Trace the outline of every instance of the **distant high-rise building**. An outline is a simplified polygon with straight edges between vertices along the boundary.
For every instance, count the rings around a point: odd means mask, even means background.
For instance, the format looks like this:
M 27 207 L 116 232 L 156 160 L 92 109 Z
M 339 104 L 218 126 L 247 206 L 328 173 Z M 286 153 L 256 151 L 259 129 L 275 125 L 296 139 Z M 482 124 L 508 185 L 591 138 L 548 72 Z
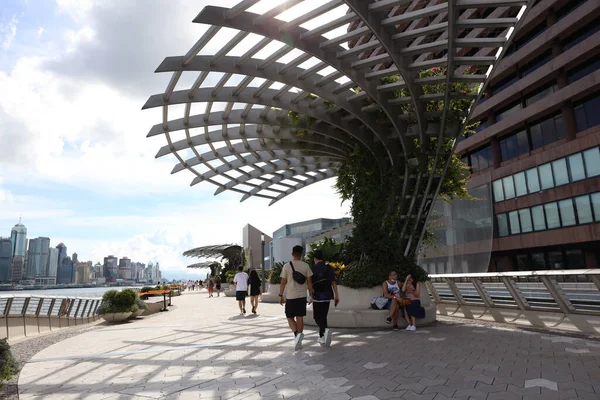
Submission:
M 126 280 L 131 280 L 133 279 L 132 272 L 132 265 L 131 260 L 127 257 L 123 257 L 123 258 L 119 260 L 119 278 Z
M 16 283 L 20 282 L 23 278 L 23 273 L 25 265 L 25 257 L 19 256 L 13 256 L 11 266 L 11 282 Z
M 90 264 L 86 262 L 81 262 L 77 264 L 77 278 L 76 283 L 81 284 L 88 284 L 89 282 L 90 268 Z
M 72 258 L 72 262 L 76 264 L 80 263 L 79 262 L 78 258 L 78 254 L 75 252 L 74 254 L 73 252 Z
M 94 265 L 93 270 L 94 274 L 94 278 L 103 278 L 104 276 L 104 272 L 103 265 L 98 262 Z
M 0 282 L 9 282 L 11 273 L 12 251 L 12 242 L 11 238 L 4 238 L 0 237 Z
M 29 241 L 29 248 L 27 256 L 27 265 L 24 278 L 29 279 L 34 279 L 36 277 L 45 275 L 49 261 L 49 257 L 50 253 L 49 249 L 50 245 L 50 239 L 46 237 L 40 237 Z
M 62 243 L 61 243 L 55 247 L 58 249 L 58 266 L 60 267 L 62 264 L 64 259 L 68 257 L 67 252 L 67 247 Z
M 13 257 L 16 256 L 25 257 L 27 250 L 27 230 L 25 226 L 20 222 L 14 226 L 11 231 L 11 239 L 12 253 Z
M 48 265 L 45 276 L 46 275 L 48 277 L 52 277 L 56 278 L 57 277 L 58 269 L 59 249 L 55 248 L 50 248 L 49 251 Z
M 104 277 L 106 278 L 106 282 L 115 282 L 118 276 L 118 260 L 114 255 L 110 255 L 104 258 L 104 262 L 103 266 L 104 270 Z
M 73 263 L 70 257 L 67 257 L 62 260 L 62 263 L 58 267 L 57 284 L 71 284 L 75 282 L 75 277 L 76 267 Z

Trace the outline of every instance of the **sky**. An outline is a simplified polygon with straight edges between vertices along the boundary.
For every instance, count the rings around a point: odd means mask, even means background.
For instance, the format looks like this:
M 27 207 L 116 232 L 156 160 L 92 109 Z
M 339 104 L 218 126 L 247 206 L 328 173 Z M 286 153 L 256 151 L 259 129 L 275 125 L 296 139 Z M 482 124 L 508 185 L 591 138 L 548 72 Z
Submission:
M 53 247 L 63 241 L 70 253 L 77 252 L 80 260 L 99 262 L 109 254 L 141 262 L 158 261 L 167 279 L 189 276 L 197 271 L 184 268 L 198 260 L 182 257 L 184 251 L 197 246 L 226 243 L 242 244 L 242 227 L 249 223 L 269 234 L 284 224 L 315 218 L 337 218 L 349 216 L 349 204 L 342 204 L 333 187 L 335 180 L 331 179 L 307 187 L 269 207 L 268 199 L 252 198 L 240 204 L 241 194 L 228 192 L 213 197 L 216 186 L 206 183 L 190 187 L 193 176 L 188 170 L 170 175 L 176 160 L 173 155 L 155 159 L 156 152 L 167 143 L 164 137 L 146 138 L 149 128 L 161 121 L 160 110 L 140 110 L 150 95 L 165 92 L 170 74 L 154 74 L 155 70 L 165 57 L 185 54 L 208 27 L 191 22 L 205 5 L 231 6 L 236 0 L 3 0 L 0 10 L 0 193 L 0 236 L 10 236 L 10 230 L 21 218 L 28 230 L 28 238 L 49 237 Z M 280 1 L 268 0 L 271 7 Z

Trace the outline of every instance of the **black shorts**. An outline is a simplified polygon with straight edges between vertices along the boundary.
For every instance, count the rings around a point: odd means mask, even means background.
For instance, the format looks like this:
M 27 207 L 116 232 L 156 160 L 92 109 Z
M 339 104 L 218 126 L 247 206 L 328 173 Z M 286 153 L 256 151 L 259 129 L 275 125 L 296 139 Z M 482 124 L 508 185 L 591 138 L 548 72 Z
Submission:
M 295 299 L 286 299 L 285 310 L 286 318 L 304 317 L 306 314 L 307 301 L 306 298 L 299 298 Z
M 236 300 L 239 301 L 243 301 L 245 300 L 247 295 L 247 291 L 236 291 Z

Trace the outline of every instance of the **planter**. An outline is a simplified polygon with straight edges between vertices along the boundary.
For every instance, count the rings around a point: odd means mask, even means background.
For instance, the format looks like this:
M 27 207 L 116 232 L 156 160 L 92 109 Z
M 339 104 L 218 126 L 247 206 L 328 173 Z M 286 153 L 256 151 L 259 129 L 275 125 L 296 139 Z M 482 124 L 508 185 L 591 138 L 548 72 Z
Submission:
M 122 313 L 112 313 L 102 314 L 101 316 L 105 321 L 110 322 L 122 322 L 128 319 L 132 314 L 131 312 L 126 312 Z
M 278 297 L 280 285 L 278 284 L 268 284 L 267 290 L 265 291 L 261 297 L 261 302 L 268 303 L 279 303 L 279 295 Z
M 236 290 L 234 285 L 228 285 L 230 286 L 226 289 L 222 290 L 222 292 L 225 296 L 230 297 L 235 297 Z
M 378 296 L 382 296 L 382 287 L 378 286 L 371 288 L 366 288 L 354 289 L 344 286 L 338 285 L 338 291 L 340 298 L 340 304 L 335 308 L 332 303 L 328 316 L 328 326 L 336 328 L 359 328 L 390 327 L 385 320 L 389 312 L 388 310 L 373 310 L 370 305 L 372 298 Z M 426 286 L 422 283 L 421 290 L 421 305 L 424 307 L 426 315 L 424 319 L 417 320 L 417 327 L 433 323 L 436 319 L 436 306 L 431 301 Z M 304 321 L 307 325 L 316 325 L 314 321 L 312 306 L 308 306 L 307 315 Z M 402 316 L 399 317 L 399 327 L 406 327 L 406 322 Z
M 133 313 L 129 316 L 129 319 L 134 319 L 143 314 L 146 311 L 143 309 L 137 309 L 139 310 Z

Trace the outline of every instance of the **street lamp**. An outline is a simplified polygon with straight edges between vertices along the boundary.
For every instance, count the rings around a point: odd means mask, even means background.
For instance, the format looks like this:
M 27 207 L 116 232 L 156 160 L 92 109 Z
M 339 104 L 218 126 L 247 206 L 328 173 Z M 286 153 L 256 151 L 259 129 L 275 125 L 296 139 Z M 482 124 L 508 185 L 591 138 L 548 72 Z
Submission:
M 264 234 L 261 234 L 261 259 L 262 279 L 262 292 L 264 293 L 266 289 L 265 270 L 264 255 L 266 254 L 264 253 L 265 239 Z

